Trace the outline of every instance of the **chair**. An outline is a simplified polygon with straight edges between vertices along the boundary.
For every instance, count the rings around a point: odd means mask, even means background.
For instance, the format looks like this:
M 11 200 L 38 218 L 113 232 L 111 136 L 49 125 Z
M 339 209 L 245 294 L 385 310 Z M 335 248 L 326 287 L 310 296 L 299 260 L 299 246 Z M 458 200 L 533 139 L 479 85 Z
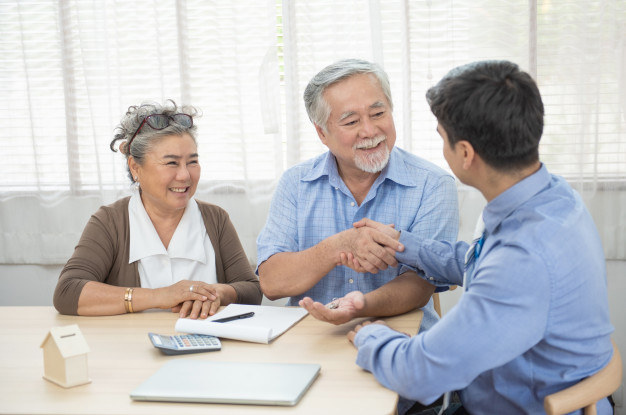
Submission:
M 440 318 L 442 317 L 440 301 L 439 297 L 439 293 L 435 293 L 432 295 L 433 301 L 433 305 L 434 309 Z
M 614 353 L 612 358 L 608 364 L 598 372 L 570 387 L 558 392 L 549 395 L 544 398 L 544 409 L 548 415 L 559 415 L 568 413 L 582 408 L 584 415 L 593 415 L 597 414 L 596 407 L 596 402 L 610 395 L 618 389 L 621 384 L 622 378 L 622 360 L 618 349 L 616 343 L 612 341 Z
M 433 306 L 435 310 L 441 319 L 442 316 L 441 306 L 440 302 L 439 293 L 434 293 L 432 297 L 433 299 Z M 457 288 L 457 286 L 456 285 L 452 285 L 451 287 L 450 285 L 449 291 L 451 291 Z

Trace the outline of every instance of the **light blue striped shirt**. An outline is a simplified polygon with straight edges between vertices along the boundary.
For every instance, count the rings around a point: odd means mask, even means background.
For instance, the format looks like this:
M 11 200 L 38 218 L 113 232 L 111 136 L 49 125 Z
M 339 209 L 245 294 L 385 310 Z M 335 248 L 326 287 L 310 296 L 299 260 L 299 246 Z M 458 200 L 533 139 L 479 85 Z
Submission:
M 610 338 L 613 328 L 610 322 L 604 254 L 595 225 L 580 196 L 562 178 L 549 174 L 544 165 L 539 171 L 516 184 L 488 203 L 483 212 L 485 239 L 467 288 L 457 304 L 440 322 L 427 332 L 411 338 L 380 325 L 368 325 L 358 332 L 354 343 L 359 347 L 357 364 L 373 373 L 382 384 L 405 397 L 429 403 L 445 392 L 460 389 L 463 405 L 470 414 L 543 414 L 543 399 L 547 395 L 568 387 L 602 368 L 611 359 L 612 349 Z M 460 284 L 463 280 L 464 257 L 469 245 L 463 241 L 452 244 L 418 238 L 403 233 L 399 239 L 407 248 L 396 256 L 399 262 L 413 264 L 428 276 L 447 284 Z M 598 405 L 598 414 L 612 413 L 605 398 Z
M 396 147 L 392 150 L 389 162 L 375 182 L 360 206 L 339 176 L 334 156 L 329 152 L 295 166 L 285 172 L 279 182 L 274 194 L 267 221 L 257 240 L 257 266 L 278 252 L 297 252 L 310 248 L 330 236 L 352 227 L 354 222 L 366 217 L 385 224 L 395 223 L 395 228 L 421 237 L 452 241 L 456 240 L 458 229 L 458 206 L 456 186 L 453 177 L 437 166 Z M 337 266 L 317 283 L 313 288 L 301 295 L 290 298 L 289 305 L 296 305 L 305 295 L 324 304 L 355 290 L 365 293 L 373 291 L 409 269 L 405 267 L 389 268 L 376 274 L 357 272 L 345 266 Z M 425 331 L 438 320 L 431 301 L 424 308 L 422 327 Z

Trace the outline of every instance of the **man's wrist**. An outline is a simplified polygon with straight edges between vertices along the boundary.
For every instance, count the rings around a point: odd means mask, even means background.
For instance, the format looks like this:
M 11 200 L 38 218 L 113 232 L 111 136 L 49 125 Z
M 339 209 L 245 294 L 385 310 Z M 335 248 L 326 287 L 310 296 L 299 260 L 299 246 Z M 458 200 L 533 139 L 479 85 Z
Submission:
M 348 252 L 346 248 L 346 238 L 345 231 L 343 231 L 330 236 L 323 241 L 317 246 L 321 248 L 320 257 L 316 258 L 318 260 L 323 260 L 323 258 L 331 258 L 334 264 L 340 263 L 341 259 L 341 253 Z

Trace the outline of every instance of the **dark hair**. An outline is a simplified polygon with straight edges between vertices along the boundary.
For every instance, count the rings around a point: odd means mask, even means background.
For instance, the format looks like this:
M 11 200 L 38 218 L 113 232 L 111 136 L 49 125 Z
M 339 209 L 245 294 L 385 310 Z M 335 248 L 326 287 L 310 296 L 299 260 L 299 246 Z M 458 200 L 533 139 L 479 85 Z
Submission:
M 327 66 L 314 76 L 310 81 L 305 89 L 303 96 L 306 111 L 312 123 L 319 126 L 325 131 L 327 131 L 327 123 L 331 110 L 323 95 L 326 89 L 334 84 L 359 74 L 371 74 L 375 76 L 379 83 L 391 109 L 393 110 L 393 104 L 392 100 L 389 80 L 387 75 L 380 65 L 360 59 L 344 59 Z
M 142 165 L 146 154 L 161 137 L 172 135 L 181 135 L 187 132 L 196 143 L 196 128 L 195 121 L 191 128 L 173 122 L 167 127 L 161 130 L 155 130 L 144 125 L 132 141 L 131 148 L 128 148 L 128 142 L 146 117 L 155 114 L 163 114 L 171 116 L 177 113 L 185 113 L 193 118 L 198 115 L 198 111 L 193 106 L 185 106 L 179 107 L 173 100 L 169 99 L 162 104 L 155 102 L 149 102 L 143 103 L 139 106 L 133 106 L 129 107 L 116 129 L 116 133 L 110 144 L 110 149 L 115 152 L 116 150 L 115 146 L 117 141 L 122 141 L 119 148 L 121 153 L 128 159 L 131 154 L 138 164 Z M 128 175 L 132 183 L 135 181 L 127 164 Z
M 544 107 L 536 84 L 529 74 L 520 70 L 516 64 L 506 61 L 482 61 L 460 66 L 450 71 L 438 84 L 427 91 L 426 97 L 432 111 L 447 133 L 450 145 L 454 146 L 460 140 L 466 140 L 471 144 L 478 155 L 489 165 L 497 170 L 508 172 L 531 165 L 539 159 L 538 148 L 543 129 Z

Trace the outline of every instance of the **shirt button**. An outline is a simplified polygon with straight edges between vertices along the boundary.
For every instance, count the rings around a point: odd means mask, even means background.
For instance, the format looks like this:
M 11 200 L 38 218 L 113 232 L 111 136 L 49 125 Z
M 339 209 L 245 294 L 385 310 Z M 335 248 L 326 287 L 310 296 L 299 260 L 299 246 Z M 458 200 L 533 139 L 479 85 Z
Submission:
M 430 281 L 434 280 L 434 277 L 429 277 L 429 280 L 432 280 Z
M 354 281 L 351 277 L 348 282 L 349 282 L 351 285 Z
M 350 206 L 354 207 L 356 205 L 354 204 L 356 203 L 352 202 L 351 201 Z
M 333 188 L 336 190 L 338 190 L 338 187 Z

